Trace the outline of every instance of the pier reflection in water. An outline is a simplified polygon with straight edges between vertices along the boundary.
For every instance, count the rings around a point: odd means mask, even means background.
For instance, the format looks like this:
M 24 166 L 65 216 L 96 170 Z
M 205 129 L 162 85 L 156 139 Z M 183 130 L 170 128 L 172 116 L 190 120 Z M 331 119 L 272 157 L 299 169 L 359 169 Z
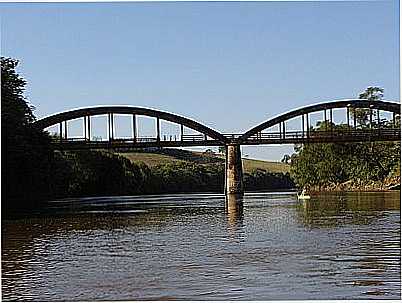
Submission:
M 297 201 L 295 193 L 248 193 L 244 197 L 207 194 L 199 195 L 172 195 L 140 197 L 113 197 L 74 199 L 50 202 L 48 210 L 29 218 L 3 221 L 2 228 L 2 299 L 28 301 L 165 300 L 239 300 L 346 299 L 400 299 L 400 193 L 331 194 L 312 197 L 310 201 Z
M 225 196 L 225 209 L 227 216 L 229 226 L 233 227 L 240 226 L 242 225 L 243 221 L 243 195 L 237 194 L 230 194 Z

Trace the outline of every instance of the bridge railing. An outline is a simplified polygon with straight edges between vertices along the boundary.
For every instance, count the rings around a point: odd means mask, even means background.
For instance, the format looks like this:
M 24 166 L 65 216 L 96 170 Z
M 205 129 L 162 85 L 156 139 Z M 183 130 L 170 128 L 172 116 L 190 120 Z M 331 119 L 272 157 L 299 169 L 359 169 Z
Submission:
M 384 136 L 385 137 L 397 137 L 401 135 L 401 130 L 398 128 L 387 129 L 385 128 L 361 129 L 339 130 L 335 130 L 319 131 L 315 130 L 305 131 L 286 131 L 285 133 L 281 132 L 271 132 L 263 133 L 265 132 L 258 133 L 248 138 L 246 142 L 253 141 L 273 140 L 290 139 L 298 139 L 321 138 L 334 138 L 347 137 L 364 138 Z
M 243 135 L 244 134 L 239 134 L 235 133 L 233 134 L 225 133 L 227 134 L 223 134 L 223 136 L 229 139 L 237 139 Z
M 162 135 L 160 138 L 151 136 L 147 137 L 144 136 L 133 138 L 126 138 L 92 139 L 80 137 L 75 137 L 61 138 L 58 136 L 53 136 L 52 139 L 53 142 L 91 142 L 95 143 L 99 142 L 100 143 L 112 142 L 131 143 L 129 142 L 135 143 L 139 143 L 162 142 L 178 142 L 182 141 L 186 142 L 203 141 L 216 141 L 215 139 L 209 138 L 204 134 L 183 134 L 182 136 L 176 135 Z

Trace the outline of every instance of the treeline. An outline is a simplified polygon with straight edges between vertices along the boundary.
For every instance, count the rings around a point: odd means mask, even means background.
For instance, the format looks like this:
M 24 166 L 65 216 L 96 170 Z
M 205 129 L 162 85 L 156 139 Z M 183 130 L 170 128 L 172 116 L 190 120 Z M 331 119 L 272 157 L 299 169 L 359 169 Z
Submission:
M 344 143 L 306 144 L 303 146 L 295 146 L 295 152 L 291 157 L 291 174 L 296 183 L 299 188 L 309 188 L 313 190 L 368 190 L 385 189 L 389 186 L 400 183 L 400 142 L 369 142 L 367 143 Z M 369 114 L 368 110 L 362 109 L 357 109 L 351 112 L 353 118 L 355 116 L 358 123 L 358 128 L 362 129 L 370 127 L 369 123 Z M 359 97 L 371 100 L 379 100 L 382 96 L 383 90 L 375 87 L 370 87 Z M 381 118 L 379 126 L 375 115 L 370 126 L 374 128 L 381 127 L 389 128 L 393 127 L 393 122 Z M 311 136 L 316 131 L 322 131 L 331 127 L 330 123 L 320 122 L 313 128 L 311 128 Z M 347 129 L 348 125 L 337 125 L 333 124 L 332 126 L 335 131 L 339 129 Z M 396 127 L 400 127 L 400 119 L 396 119 Z
M 52 193 L 58 197 L 73 196 L 125 195 L 169 193 L 207 191 L 221 191 L 223 187 L 223 166 L 215 165 L 203 165 L 182 161 L 150 167 L 142 162 L 132 162 L 126 158 L 107 151 L 80 151 L 78 152 L 54 152 L 57 156 L 52 173 Z
M 243 179 L 246 192 L 247 191 L 273 190 L 286 189 L 291 189 L 295 188 L 295 184 L 289 172 L 283 173 L 279 173 L 269 172 L 263 169 L 254 169 L 249 173 L 245 173 Z
M 216 157 L 201 155 L 196 159 L 187 151 L 175 151 L 175 156 L 183 160 L 177 162 L 150 167 L 141 162 L 133 162 L 122 156 L 105 151 L 93 151 L 63 152 L 51 150 L 51 139 L 48 133 L 34 128 L 31 124 L 36 120 L 33 112 L 34 108 L 23 95 L 26 83 L 24 79 L 16 73 L 17 61 L 13 59 L 1 57 L 2 153 L 2 178 L 3 182 L 2 199 L 2 213 L 4 217 L 11 211 L 25 210 L 36 206 L 49 199 L 76 196 L 123 195 L 192 192 L 222 192 L 224 188 L 224 161 Z M 245 175 L 245 188 L 249 190 L 283 188 L 294 187 L 289 174 L 284 175 L 260 170 Z M 173 150 L 159 151 L 168 154 Z
M 132 162 L 126 158 L 107 151 L 82 151 L 80 152 L 55 152 L 55 159 L 51 174 L 51 191 L 53 195 L 58 197 L 73 196 L 116 195 L 124 195 L 170 193 L 201 192 L 223 192 L 225 171 L 223 163 L 200 164 L 191 162 L 179 161 L 150 167 L 142 162 Z M 289 174 L 273 173 L 259 169 L 244 175 L 245 190 L 286 189 L 295 187 Z

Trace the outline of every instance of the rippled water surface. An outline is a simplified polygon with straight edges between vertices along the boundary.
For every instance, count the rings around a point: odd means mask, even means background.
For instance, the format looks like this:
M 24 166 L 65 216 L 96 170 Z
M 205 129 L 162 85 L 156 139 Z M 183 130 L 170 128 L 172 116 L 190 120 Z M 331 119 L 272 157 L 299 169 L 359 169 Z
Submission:
M 401 295 L 400 264 L 400 193 L 361 193 L 342 195 L 321 195 L 306 201 L 298 201 L 293 193 L 245 194 L 242 207 L 235 207 L 232 200 L 226 208 L 223 195 L 179 195 L 136 197 L 112 197 L 54 201 L 49 203 L 49 210 L 27 219 L 2 221 L 2 300 L 68 301 L 85 300 L 227 300 L 334 299 L 399 299 Z

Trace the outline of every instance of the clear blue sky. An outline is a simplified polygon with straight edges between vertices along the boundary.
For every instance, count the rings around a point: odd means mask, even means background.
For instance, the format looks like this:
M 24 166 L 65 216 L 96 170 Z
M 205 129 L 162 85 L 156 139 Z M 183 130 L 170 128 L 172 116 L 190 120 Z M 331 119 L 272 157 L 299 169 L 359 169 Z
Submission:
M 322 101 L 355 97 L 368 86 L 378 85 L 385 89 L 385 100 L 399 100 L 399 3 L 395 0 L 361 2 L 239 2 L 97 3 L 54 3 L 0 4 L 1 22 L 1 54 L 19 59 L 21 63 L 19 71 L 28 81 L 27 97 L 36 107 L 35 115 L 39 117 L 78 107 L 106 104 L 124 104 L 156 108 L 192 118 L 222 132 L 243 132 L 269 118 L 293 109 Z M 243 152 L 253 158 L 280 160 L 284 153 L 292 153 L 293 147 L 288 145 L 273 147 L 243 147 Z

